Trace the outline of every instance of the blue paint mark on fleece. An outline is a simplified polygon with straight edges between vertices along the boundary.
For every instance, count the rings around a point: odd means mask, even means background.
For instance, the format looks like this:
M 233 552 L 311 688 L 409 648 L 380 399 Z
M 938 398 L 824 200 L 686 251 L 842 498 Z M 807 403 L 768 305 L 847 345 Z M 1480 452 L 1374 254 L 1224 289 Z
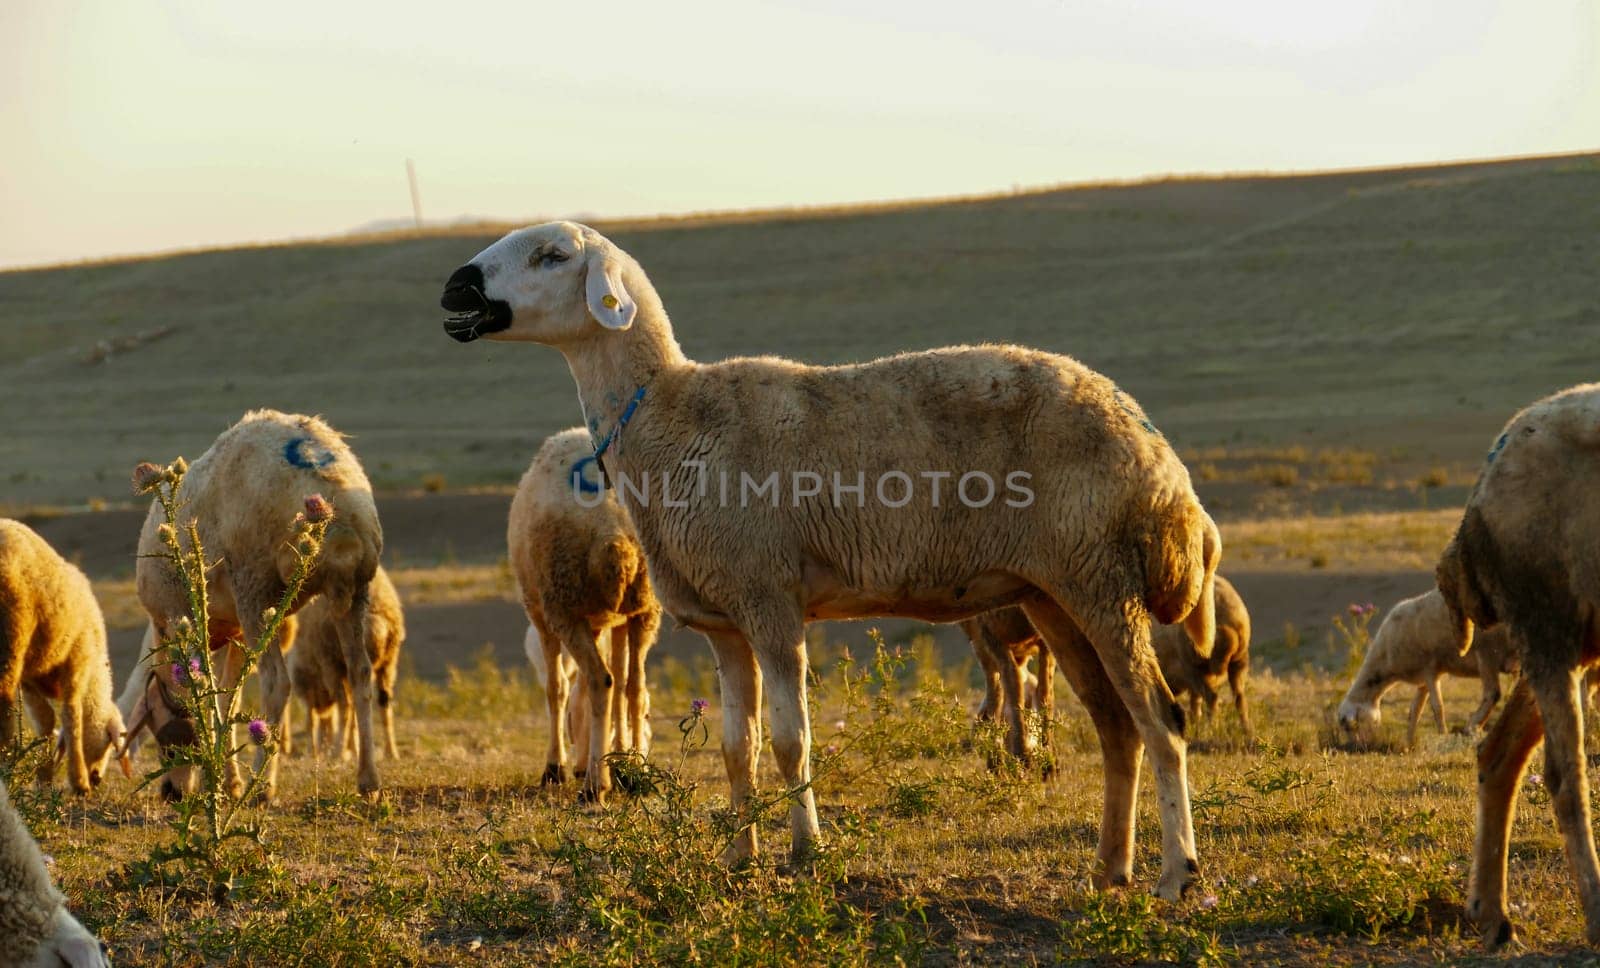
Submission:
M 1503 449 L 1508 439 L 1508 434 L 1503 433 L 1494 444 L 1487 456 L 1486 462 L 1492 464 Z
M 585 456 L 577 461 L 572 467 L 570 476 L 572 485 L 575 491 L 586 494 L 598 494 L 601 489 L 600 485 L 589 480 L 585 474 L 585 469 L 597 463 L 594 456 Z
M 1140 417 L 1125 401 L 1123 392 L 1119 389 L 1114 390 L 1114 398 L 1121 409 L 1130 415 L 1135 417 L 1148 432 L 1157 436 L 1161 436 L 1159 431 L 1148 418 Z
M 286 462 L 295 467 L 314 470 L 325 467 L 335 462 L 336 458 L 332 453 L 322 448 L 313 446 L 313 439 L 309 437 L 297 437 L 288 441 L 284 446 L 283 455 Z

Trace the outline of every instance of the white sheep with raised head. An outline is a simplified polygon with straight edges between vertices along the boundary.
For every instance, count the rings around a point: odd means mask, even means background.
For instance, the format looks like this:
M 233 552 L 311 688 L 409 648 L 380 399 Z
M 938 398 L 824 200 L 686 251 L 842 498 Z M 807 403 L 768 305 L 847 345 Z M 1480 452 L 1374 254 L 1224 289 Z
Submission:
M 343 437 L 318 417 L 259 410 L 246 413 L 189 466 L 175 494 L 186 520 L 193 519 L 211 567 L 207 580 L 211 649 L 220 652 L 221 683 L 229 688 L 239 681 L 245 656 L 234 640 L 259 641 L 267 625 L 267 610 L 278 606 L 298 563 L 292 541 L 297 515 L 331 505 L 333 518 L 291 614 L 319 594 L 328 601 L 353 685 L 358 752 L 357 785 L 361 793 L 375 795 L 379 788 L 371 723 L 373 696 L 372 666 L 365 643 L 371 584 L 382 549 L 382 533 L 369 482 Z M 188 616 L 189 601 L 157 530 L 164 524 L 161 505 L 153 502 L 139 539 L 135 581 L 137 594 L 153 625 L 146 641 L 167 641 L 175 624 Z M 145 649 L 121 698 L 139 712 L 124 710 L 130 721 L 146 718 L 162 745 L 184 740 L 183 716 L 169 699 L 174 684 L 168 664 L 150 662 L 154 649 Z M 291 689 L 281 644 L 263 651 L 259 665 L 263 718 L 280 736 Z M 170 799 L 183 795 L 192 781 L 192 767 L 182 767 L 164 778 L 161 792 Z M 262 789 L 268 799 L 274 796 L 278 756 L 257 755 L 257 768 L 266 770 Z M 236 770 L 229 783 L 236 792 L 243 789 Z
M 588 434 L 580 427 L 553 435 L 542 443 L 522 478 L 512 502 L 507 525 L 508 554 L 530 624 L 524 646 L 544 686 L 552 731 L 542 783 L 559 785 L 567 779 L 567 738 L 575 739 L 586 799 L 604 795 L 604 757 L 612 752 L 633 751 L 648 756 L 651 736 L 645 662 L 659 631 L 661 607 L 652 590 L 643 553 L 628 516 L 614 496 L 602 487 Z M 569 715 L 567 705 L 574 678 L 580 682 L 576 716 Z
M 0 784 L 0 964 L 20 968 L 110 968 L 105 947 L 66 909 L 65 898 L 54 885 L 41 850 L 12 803 L 4 784 Z
M 1012 346 L 955 347 L 900 355 L 865 364 L 823 367 L 763 356 L 702 365 L 683 356 L 657 292 L 636 260 L 591 228 L 558 221 L 512 232 L 451 274 L 442 297 L 448 335 L 465 342 L 481 337 L 542 342 L 560 350 L 570 366 L 602 469 L 613 479 L 647 555 L 652 583 L 668 612 L 710 638 L 722 685 L 723 751 L 736 807 L 746 813 L 755 783 L 762 691 L 771 701 L 773 750 L 791 801 L 792 856 L 805 858 L 820 834 L 811 777 L 804 627 L 810 621 L 894 614 L 947 622 L 1020 601 L 1045 637 L 1075 651 L 1065 672 L 1096 721 L 1106 759 L 1106 789 L 1097 882 L 1117 885 L 1131 879 L 1134 802 L 1141 755 L 1150 748 L 1164 839 L 1157 895 L 1178 898 L 1198 874 L 1187 785 L 1184 713 L 1161 677 L 1150 641 L 1150 621 L 1186 621 L 1207 650 L 1212 642 L 1212 579 L 1222 546 L 1217 529 L 1196 498 L 1186 469 L 1134 400 L 1104 377 L 1068 357 Z M 729 861 L 756 852 L 755 824 L 746 824 L 730 846 Z M 1090 646 L 1065 645 L 1080 624 Z
M 1417 688 L 1409 713 L 1407 743 L 1415 745 L 1423 704 L 1429 702 L 1440 732 L 1447 730 L 1439 684 L 1444 675 L 1480 678 L 1483 698 L 1468 719 L 1473 730 L 1481 727 L 1501 698 L 1499 674 L 1518 672 L 1518 661 L 1505 627 L 1486 630 L 1474 636 L 1472 647 L 1464 655 L 1459 651 L 1457 634 L 1444 598 L 1437 589 L 1397 602 L 1382 621 L 1337 712 L 1339 724 L 1349 732 L 1374 726 L 1381 720 L 1380 702 L 1387 691 L 1403 682 Z
M 288 668 L 293 693 L 306 705 L 308 714 L 307 737 L 311 752 L 315 755 L 326 742 L 345 759 L 356 752 L 352 679 L 338 632 L 339 618 L 330 600 L 320 596 L 311 600 L 298 614 L 298 623 L 293 648 L 288 651 Z M 369 604 L 366 627 L 366 653 L 370 660 L 373 691 L 382 730 L 383 750 L 390 760 L 399 758 L 394 732 L 394 691 L 398 674 L 400 651 L 405 638 L 404 610 L 397 591 L 387 572 L 380 565 L 369 584 Z M 286 715 L 284 736 L 289 737 L 289 719 Z
M 55 736 L 55 754 L 41 766 L 38 780 L 50 783 L 63 760 L 71 787 L 81 795 L 100 783 L 110 758 L 116 755 L 123 741 L 124 721 L 113 699 L 105 622 L 87 576 L 55 552 L 43 538 L 19 521 L 0 518 L 0 745 L 9 745 L 15 738 L 17 703 L 23 701 L 42 736 Z M 60 702 L 59 733 L 55 732 L 58 718 L 51 701 Z M 126 757 L 121 761 L 125 773 L 130 771 Z

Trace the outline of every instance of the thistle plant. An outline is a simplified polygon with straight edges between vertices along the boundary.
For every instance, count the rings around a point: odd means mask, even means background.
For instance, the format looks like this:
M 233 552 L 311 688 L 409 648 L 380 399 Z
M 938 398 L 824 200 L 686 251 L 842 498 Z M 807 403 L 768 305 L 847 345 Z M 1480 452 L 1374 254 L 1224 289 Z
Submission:
M 234 847 L 247 844 L 265 852 L 260 823 L 243 815 L 244 807 L 258 798 L 266 771 L 248 767 L 240 777 L 239 755 L 251 746 L 263 748 L 268 758 L 276 752 L 276 740 L 264 719 L 239 711 L 241 686 L 268 647 L 276 648 L 280 629 L 315 563 L 334 510 L 320 494 L 306 499 L 304 510 L 295 516 L 284 539 L 295 555 L 295 565 L 277 605 L 265 610 L 258 639 L 236 643 L 245 655 L 237 683 L 224 684 L 214 663 L 206 575 L 216 563 L 207 561 L 194 518 L 182 521 L 183 504 L 177 495 L 188 467 L 181 457 L 165 468 L 147 462 L 139 465 L 132 476 L 136 493 L 153 495 L 164 516 L 157 535 L 164 549 L 153 556 L 168 560 L 187 600 L 187 613 L 172 624 L 150 658 L 155 674 L 166 680 L 161 691 L 182 721 L 192 728 L 192 739 L 163 748 L 161 766 L 145 776 L 141 788 L 159 780 L 169 771 L 188 768 L 199 780 L 176 804 L 171 821 L 175 842 L 152 851 L 149 866 L 158 870 L 174 863 L 205 877 L 215 895 L 225 894 L 233 882 L 233 874 L 248 858 Z M 237 725 L 246 725 L 246 741 L 235 742 Z
M 1348 619 L 1337 615 L 1332 619 L 1335 629 L 1346 647 L 1347 657 L 1345 674 L 1353 674 L 1359 669 L 1371 640 L 1369 626 L 1377 611 L 1377 607 L 1369 602 L 1364 604 L 1352 603 L 1347 608 Z

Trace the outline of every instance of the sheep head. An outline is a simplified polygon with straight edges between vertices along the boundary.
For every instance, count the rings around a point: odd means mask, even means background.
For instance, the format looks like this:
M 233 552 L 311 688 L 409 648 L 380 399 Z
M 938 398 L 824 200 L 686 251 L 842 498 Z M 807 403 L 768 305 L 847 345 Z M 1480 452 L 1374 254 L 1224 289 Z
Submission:
M 514 231 L 497 241 L 452 274 L 441 297 L 441 307 L 455 314 L 444 323 L 446 334 L 464 343 L 480 338 L 529 341 L 558 345 L 581 337 L 595 325 L 611 330 L 626 330 L 633 322 L 638 305 L 624 281 L 625 272 L 636 267 L 629 256 L 593 229 L 573 222 L 551 222 Z

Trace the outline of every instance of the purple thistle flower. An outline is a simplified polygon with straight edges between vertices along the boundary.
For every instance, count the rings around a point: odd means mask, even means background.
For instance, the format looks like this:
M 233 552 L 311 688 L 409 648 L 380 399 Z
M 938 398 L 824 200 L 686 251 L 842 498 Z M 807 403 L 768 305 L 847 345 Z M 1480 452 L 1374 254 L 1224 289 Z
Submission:
M 1360 616 L 1362 613 L 1362 606 L 1356 603 L 1351 603 L 1348 607 L 1347 611 L 1352 616 Z
M 132 485 L 136 494 L 144 494 L 154 489 L 162 482 L 164 475 L 163 469 L 150 462 L 142 462 L 134 469 L 132 477 Z
M 332 504 L 320 494 L 313 494 L 304 500 L 304 512 L 307 521 L 314 524 L 331 519 L 334 515 L 334 510 Z
M 258 746 L 265 745 L 270 737 L 270 730 L 266 722 L 258 717 L 250 720 L 247 728 L 251 739 Z
M 172 662 L 170 671 L 172 680 L 177 684 L 181 684 L 187 681 L 188 675 L 188 666 L 180 662 Z
M 698 717 L 704 715 L 709 706 L 708 701 L 702 698 L 695 698 L 691 704 L 691 711 L 692 715 Z
M 204 672 L 201 660 L 198 656 L 189 660 L 188 667 L 188 673 L 190 678 L 197 682 L 201 681 L 204 677 Z

